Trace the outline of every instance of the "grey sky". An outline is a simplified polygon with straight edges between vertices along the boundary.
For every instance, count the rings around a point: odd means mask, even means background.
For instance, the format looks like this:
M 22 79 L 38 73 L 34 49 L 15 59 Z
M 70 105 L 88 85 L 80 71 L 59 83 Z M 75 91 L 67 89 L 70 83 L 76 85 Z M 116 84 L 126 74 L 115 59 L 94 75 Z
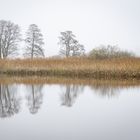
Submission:
M 30 24 L 35 23 L 40 27 L 43 33 L 45 39 L 46 47 L 45 45 L 46 54 L 47 56 L 58 54 L 59 49 L 58 42 L 58 37 L 61 31 L 72 30 L 77 37 L 81 44 L 85 45 L 87 52 L 93 48 L 101 44 L 110 44 L 114 45 L 118 44 L 119 47 L 123 49 L 132 50 L 140 56 L 140 27 L 139 29 L 140 23 L 140 0 L 0 0 L 0 19 L 10 20 L 20 25 L 23 32 L 23 34 Z

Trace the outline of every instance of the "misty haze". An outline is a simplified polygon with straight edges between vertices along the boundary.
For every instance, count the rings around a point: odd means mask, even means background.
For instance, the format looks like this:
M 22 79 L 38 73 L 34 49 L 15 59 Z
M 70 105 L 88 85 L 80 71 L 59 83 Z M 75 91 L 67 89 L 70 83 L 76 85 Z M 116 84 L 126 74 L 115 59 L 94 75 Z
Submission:
M 0 139 L 5 140 L 62 140 L 119 140 L 140 140 L 140 134 L 139 132 L 140 126 L 139 94 L 140 90 L 140 33 L 139 29 L 140 21 L 140 0 L 46 0 L 10 0 L 0 0 L 0 125 Z

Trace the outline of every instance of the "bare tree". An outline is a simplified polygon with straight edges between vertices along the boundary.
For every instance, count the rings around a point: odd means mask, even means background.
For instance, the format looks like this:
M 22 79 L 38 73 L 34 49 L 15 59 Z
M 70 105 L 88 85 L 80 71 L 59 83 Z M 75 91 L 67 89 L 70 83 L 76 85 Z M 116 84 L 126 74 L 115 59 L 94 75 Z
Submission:
M 60 54 L 65 56 L 68 57 L 70 56 L 71 46 L 72 43 L 73 45 L 74 41 L 77 42 L 74 38 L 75 38 L 75 35 L 71 32 L 73 31 L 67 31 L 65 32 L 61 32 L 61 36 L 59 38 L 60 42 L 59 43 L 61 46 L 60 50 Z
M 46 56 L 44 54 L 43 44 L 44 46 L 43 36 L 40 29 L 39 29 L 37 25 L 33 24 L 31 24 L 28 29 L 26 33 L 26 37 L 25 41 L 27 45 L 26 44 L 26 49 L 24 55 L 25 56 L 33 58 L 36 57 L 42 57 Z
M 0 21 L 0 59 L 7 58 L 9 56 L 13 56 L 17 54 L 17 50 L 18 50 L 17 46 L 19 41 L 21 40 L 20 35 L 21 37 L 20 30 L 19 26 L 9 21 L 1 20 Z
M 61 32 L 61 36 L 59 38 L 60 42 L 59 40 L 59 44 L 61 45 L 60 52 L 60 54 L 66 57 L 75 56 L 79 56 L 83 54 L 84 54 L 85 50 L 84 51 L 84 46 L 79 44 L 77 40 L 75 38 L 76 36 L 71 32 L 73 31 L 64 31 L 66 32 Z

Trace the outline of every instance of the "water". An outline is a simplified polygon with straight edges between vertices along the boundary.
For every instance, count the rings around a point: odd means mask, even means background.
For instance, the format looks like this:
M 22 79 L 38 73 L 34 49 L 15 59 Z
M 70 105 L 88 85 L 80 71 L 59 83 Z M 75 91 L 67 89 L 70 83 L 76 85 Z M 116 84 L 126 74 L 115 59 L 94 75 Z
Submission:
M 130 86 L 125 87 L 113 86 L 115 87 L 107 86 L 94 86 L 74 85 L 70 84 L 64 85 L 55 84 L 49 85 L 46 84 L 42 85 L 33 85 L 13 84 L 9 85 L 1 84 L 0 87 L 0 140 L 95 140 L 140 140 L 140 86 Z

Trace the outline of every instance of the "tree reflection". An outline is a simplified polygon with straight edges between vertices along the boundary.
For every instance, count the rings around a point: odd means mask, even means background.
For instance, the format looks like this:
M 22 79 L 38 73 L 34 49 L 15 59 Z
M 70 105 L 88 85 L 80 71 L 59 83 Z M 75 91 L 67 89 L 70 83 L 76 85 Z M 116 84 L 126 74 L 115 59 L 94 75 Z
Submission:
M 0 116 L 1 118 L 10 117 L 15 114 L 19 112 L 20 108 L 20 99 L 18 95 L 17 94 L 17 87 L 14 85 L 4 85 L 0 84 Z
M 44 86 L 41 85 L 29 85 L 28 87 L 27 85 L 28 92 L 27 90 L 28 93 L 27 98 L 29 110 L 31 114 L 36 114 L 38 111 L 42 103 L 43 97 L 43 95 L 41 91 L 42 91 L 42 87 Z
M 103 97 L 107 97 L 106 96 L 109 98 L 115 96 L 117 96 L 119 92 L 119 87 L 115 87 L 103 85 L 98 86 L 100 85 L 94 85 L 96 86 L 92 86 L 91 89 L 92 89 L 96 92 L 95 93 Z
M 66 86 L 62 88 L 61 98 L 62 104 L 63 105 L 68 106 L 66 107 L 71 107 L 75 101 L 79 94 L 83 92 L 84 88 L 83 86 L 71 85 L 66 85 Z

